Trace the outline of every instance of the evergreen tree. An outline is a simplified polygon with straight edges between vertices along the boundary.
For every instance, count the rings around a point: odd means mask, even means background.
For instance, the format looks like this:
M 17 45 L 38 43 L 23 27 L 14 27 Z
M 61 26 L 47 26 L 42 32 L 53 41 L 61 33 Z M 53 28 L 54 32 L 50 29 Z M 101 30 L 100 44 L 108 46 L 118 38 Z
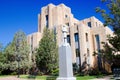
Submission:
M 6 60 L 5 55 L 3 53 L 3 47 L 1 43 L 0 44 L 0 75 L 1 73 L 4 69 L 5 68 L 5 64 L 4 64 Z
M 102 56 L 104 56 L 104 58 L 112 64 L 115 64 L 120 66 L 120 61 L 119 63 L 120 57 L 120 0 L 102 0 L 103 4 L 105 4 L 107 6 L 107 10 L 103 9 L 102 9 L 99 7 L 96 8 L 96 12 L 102 13 L 101 14 L 105 22 L 104 23 L 105 27 L 107 25 L 113 28 L 114 33 L 113 36 L 108 35 L 108 42 L 110 43 L 105 43 L 104 41 L 104 48 L 105 49 L 101 50 Z
M 21 31 L 19 31 L 15 33 L 14 37 L 12 42 L 8 44 L 4 51 L 6 58 L 7 59 L 6 64 L 11 71 L 14 71 L 18 69 L 18 58 L 19 60 L 20 68 L 22 73 L 26 73 L 26 70 L 28 70 L 30 66 L 31 63 L 29 63 L 29 48 L 27 43 L 27 39 L 25 33 Z
M 46 74 L 47 73 L 51 73 L 52 70 L 58 68 L 58 48 L 56 44 L 55 36 L 52 30 L 51 32 L 50 30 L 45 28 L 44 31 L 43 36 L 40 42 L 39 41 L 39 46 L 36 51 L 37 52 L 36 55 L 36 61 L 37 65 L 40 70 L 41 71 Z

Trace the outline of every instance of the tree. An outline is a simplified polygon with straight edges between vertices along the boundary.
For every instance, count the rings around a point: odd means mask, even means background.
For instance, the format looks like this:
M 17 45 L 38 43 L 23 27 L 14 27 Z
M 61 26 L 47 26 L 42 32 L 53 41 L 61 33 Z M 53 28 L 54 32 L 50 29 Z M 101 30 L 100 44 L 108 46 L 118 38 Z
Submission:
M 27 43 L 27 39 L 25 33 L 23 31 L 19 31 L 15 33 L 14 37 L 12 42 L 7 45 L 7 47 L 6 47 L 4 52 L 7 60 L 6 63 L 8 65 L 8 69 L 10 69 L 12 71 L 16 71 L 18 67 L 18 61 L 17 60 L 19 55 L 20 57 L 20 68 L 22 73 L 26 73 L 26 70 L 28 70 L 30 66 L 29 59 L 29 48 Z
M 46 74 L 47 73 L 51 73 L 52 70 L 57 68 L 58 66 L 58 48 L 56 44 L 55 36 L 52 30 L 51 32 L 49 29 L 45 28 L 44 31 L 43 36 L 40 42 L 39 41 L 39 46 L 36 51 L 37 52 L 36 55 L 36 60 L 37 66 L 40 70 L 41 71 Z
M 0 75 L 4 69 L 5 64 L 4 64 L 6 60 L 5 55 L 3 53 L 3 47 L 1 43 L 0 44 Z
M 120 67 L 120 61 L 119 63 L 120 57 L 120 0 L 102 0 L 103 3 L 107 6 L 107 10 L 103 9 L 102 9 L 99 7 L 96 8 L 96 12 L 102 13 L 101 14 L 104 20 L 104 25 L 107 26 L 107 25 L 111 27 L 113 27 L 114 34 L 112 35 L 114 36 L 110 36 L 109 34 L 108 39 L 108 41 L 109 43 L 104 42 L 104 49 L 101 50 L 101 54 L 102 53 L 108 62 L 109 60 L 111 64 L 116 64 L 117 66 L 117 63 Z

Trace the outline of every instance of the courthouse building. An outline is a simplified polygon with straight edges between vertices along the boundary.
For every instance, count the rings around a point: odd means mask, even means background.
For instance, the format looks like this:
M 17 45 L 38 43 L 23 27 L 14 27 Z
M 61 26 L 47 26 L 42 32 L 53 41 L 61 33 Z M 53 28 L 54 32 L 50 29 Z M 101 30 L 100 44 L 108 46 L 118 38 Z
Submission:
M 92 16 L 92 17 L 81 20 L 76 19 L 71 12 L 71 9 L 63 4 L 56 5 L 52 4 L 48 4 L 47 6 L 43 7 L 42 6 L 41 12 L 42 13 L 38 14 L 38 31 L 27 36 L 27 39 L 30 46 L 31 54 L 34 49 L 37 48 L 40 40 L 42 38 L 43 30 L 45 27 L 51 29 L 53 29 L 55 31 L 57 39 L 57 44 L 60 45 L 62 41 L 62 30 L 61 30 L 63 26 L 66 26 L 68 31 L 67 36 L 67 40 L 71 47 L 72 51 L 72 57 L 73 63 L 76 63 L 81 65 L 81 67 L 84 63 L 85 62 L 91 66 L 92 67 L 96 66 L 96 62 L 97 64 L 99 61 L 94 55 L 93 57 L 93 52 L 96 51 L 97 51 L 103 48 L 103 44 L 100 43 L 103 42 L 107 42 L 107 36 L 108 34 L 112 34 L 112 30 L 110 28 L 106 27 L 104 27 L 103 23 L 96 18 L 97 17 Z

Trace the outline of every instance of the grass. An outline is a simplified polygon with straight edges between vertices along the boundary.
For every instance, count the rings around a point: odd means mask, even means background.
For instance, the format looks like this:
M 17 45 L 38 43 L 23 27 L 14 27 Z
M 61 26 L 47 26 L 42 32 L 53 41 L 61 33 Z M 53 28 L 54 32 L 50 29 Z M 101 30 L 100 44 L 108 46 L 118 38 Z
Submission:
M 21 75 L 20 78 L 28 79 L 41 80 L 56 80 L 57 77 L 55 76 L 33 76 L 25 75 Z M 87 80 L 96 78 L 96 76 L 77 76 L 77 78 L 76 76 L 77 80 Z
M 81 76 L 77 77 L 77 80 L 87 80 L 96 78 L 96 76 Z
M 0 78 L 11 76 L 12 75 L 0 75 Z
M 20 79 L 21 78 L 25 79 L 30 80 L 28 79 L 33 80 L 56 80 L 57 76 L 50 76 L 46 75 L 40 76 L 36 76 L 24 75 L 20 75 Z M 97 76 L 77 76 L 76 79 L 79 80 L 88 80 L 97 78 Z M 11 76 L 13 75 L 0 75 L 0 78 Z

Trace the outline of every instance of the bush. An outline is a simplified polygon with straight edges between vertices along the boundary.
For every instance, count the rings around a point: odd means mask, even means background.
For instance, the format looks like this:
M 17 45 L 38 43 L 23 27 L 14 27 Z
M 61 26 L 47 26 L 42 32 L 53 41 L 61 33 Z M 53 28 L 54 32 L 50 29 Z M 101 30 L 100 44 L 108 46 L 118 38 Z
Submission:
M 102 74 L 101 71 L 100 71 L 96 68 L 91 68 L 89 71 L 89 75 L 92 75 L 90 76 L 95 75 L 101 75 Z
M 59 74 L 59 69 L 57 68 L 53 70 L 52 71 L 52 75 L 54 76 L 58 76 Z
M 12 72 L 11 75 L 17 75 L 17 72 Z
M 38 75 L 42 76 L 44 73 L 40 71 L 38 71 Z
M 73 63 L 73 73 L 75 74 L 79 73 L 79 68 L 77 64 L 75 63 Z

